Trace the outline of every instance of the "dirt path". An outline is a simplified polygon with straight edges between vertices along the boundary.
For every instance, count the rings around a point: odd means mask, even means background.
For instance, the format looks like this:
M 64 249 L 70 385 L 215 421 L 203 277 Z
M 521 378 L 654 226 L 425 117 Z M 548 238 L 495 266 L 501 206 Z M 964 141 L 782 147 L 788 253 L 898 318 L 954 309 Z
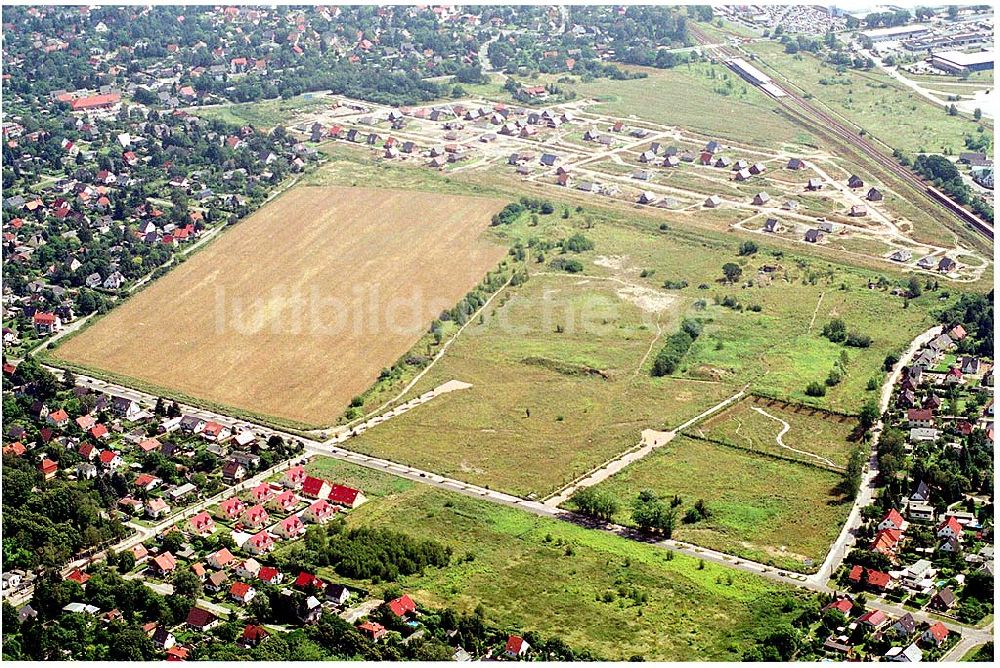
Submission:
M 825 292 L 821 292 L 819 296 L 818 300 L 808 327 L 806 332 L 811 332 L 816 320 L 819 309 L 825 295 Z
M 575 492 L 584 487 L 590 487 L 604 481 L 630 464 L 643 459 L 657 449 L 670 442 L 679 432 L 721 410 L 743 397 L 747 389 L 746 385 L 740 391 L 669 431 L 643 430 L 639 444 L 633 448 L 606 462 L 590 472 L 585 474 L 543 500 L 543 504 L 554 509 L 569 499 Z
M 756 406 L 751 406 L 753 410 L 766 417 L 781 423 L 782 428 L 776 437 L 776 441 L 779 446 L 790 451 L 814 458 L 833 468 L 840 470 L 845 468 L 837 464 L 826 458 L 807 451 L 797 449 L 787 445 L 783 441 L 784 435 L 790 430 L 790 426 L 788 422 L 782 419 L 768 413 L 764 410 Z

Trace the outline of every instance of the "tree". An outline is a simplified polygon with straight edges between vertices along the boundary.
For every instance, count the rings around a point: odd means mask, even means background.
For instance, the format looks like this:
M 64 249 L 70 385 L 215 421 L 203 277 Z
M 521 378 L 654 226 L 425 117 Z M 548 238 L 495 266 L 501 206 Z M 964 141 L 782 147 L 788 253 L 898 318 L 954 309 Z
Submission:
M 174 593 L 179 596 L 197 599 L 201 597 L 203 592 L 203 585 L 201 579 L 189 568 L 184 568 L 177 571 L 173 578 Z
M 922 289 L 919 280 L 914 276 L 909 279 L 908 286 L 908 292 L 911 297 L 919 297 L 922 293 Z
M 671 538 L 676 521 L 676 509 L 663 501 L 651 490 L 646 489 L 641 491 L 632 506 L 632 519 L 641 530 L 649 532 L 662 532 L 667 538 Z
M 582 514 L 588 515 L 604 521 L 610 521 L 615 513 L 619 510 L 618 500 L 608 493 L 596 490 L 592 487 L 586 487 L 576 492 L 571 498 L 571 501 Z
M 976 108 L 974 109 L 974 113 L 973 115 L 975 120 L 981 120 L 982 116 L 982 112 L 981 108 Z
M 863 432 L 867 432 L 878 420 L 880 416 L 879 408 L 874 400 L 868 400 L 863 406 L 859 414 L 859 426 Z
M 739 280 L 742 274 L 742 268 L 737 264 L 729 262 L 731 263 L 725 263 L 722 268 L 723 273 L 727 282 L 734 283 Z
M 757 244 L 753 241 L 749 240 L 742 242 L 739 248 L 739 256 L 749 256 L 754 254 L 758 252 L 758 248 Z

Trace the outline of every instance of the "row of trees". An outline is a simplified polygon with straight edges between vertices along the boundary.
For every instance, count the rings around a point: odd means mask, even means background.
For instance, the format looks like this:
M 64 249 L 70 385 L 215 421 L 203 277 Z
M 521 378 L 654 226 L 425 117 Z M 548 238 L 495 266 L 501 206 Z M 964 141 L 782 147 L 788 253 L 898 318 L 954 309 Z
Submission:
M 700 334 L 702 330 L 701 324 L 695 320 L 685 319 L 682 323 L 680 330 L 669 337 L 654 359 L 652 370 L 652 376 L 662 376 L 672 374 L 678 367 L 681 361 Z

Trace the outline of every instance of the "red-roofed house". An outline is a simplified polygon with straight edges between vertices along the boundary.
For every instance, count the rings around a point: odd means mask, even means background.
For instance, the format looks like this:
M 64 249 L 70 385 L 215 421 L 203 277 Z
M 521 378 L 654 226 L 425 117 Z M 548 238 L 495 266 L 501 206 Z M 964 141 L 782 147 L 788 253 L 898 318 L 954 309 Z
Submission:
M 896 549 L 901 537 L 900 531 L 892 529 L 885 529 L 877 532 L 872 543 L 871 549 L 884 555 L 894 560 Z
M 932 409 L 910 409 L 907 411 L 908 427 L 929 427 L 933 425 L 934 418 Z
M 880 610 L 872 610 L 859 617 L 857 621 L 874 629 L 880 628 L 886 624 L 889 621 L 887 616 Z
M 106 468 L 110 470 L 115 470 L 120 467 L 123 463 L 121 456 L 116 452 L 112 450 L 102 450 L 99 456 L 100 463 Z
M 899 512 L 895 509 L 891 509 L 882 521 L 877 528 L 878 530 L 891 529 L 902 530 L 903 518 Z
M 838 598 L 823 608 L 824 612 L 828 610 L 834 609 L 839 611 L 846 616 L 850 616 L 851 611 L 854 606 L 850 599 L 844 598 Z
M 864 568 L 860 565 L 854 565 L 851 569 L 848 575 L 848 580 L 855 584 L 861 584 L 864 571 Z
M 960 341 L 966 337 L 967 333 L 964 327 L 960 324 L 952 328 L 948 334 L 949 337 L 955 341 Z
M 372 621 L 366 621 L 357 627 L 360 632 L 374 642 L 377 642 L 387 634 L 387 630 L 382 625 Z
M 950 631 L 940 622 L 936 622 L 927 628 L 922 635 L 922 640 L 929 643 L 932 643 L 936 646 L 941 646 L 947 639 Z
M 330 491 L 328 498 L 330 502 L 353 509 L 361 505 L 367 500 L 361 491 L 348 487 L 340 485 L 333 485 Z
M 270 633 L 263 627 L 258 625 L 251 624 L 246 626 L 239 642 L 242 647 L 247 648 L 254 647 L 270 637 Z
M 868 585 L 874 589 L 879 590 L 885 590 L 891 582 L 891 578 L 890 574 L 868 568 L 866 580 Z
M 78 417 L 75 421 L 78 426 L 81 430 L 86 431 L 90 429 L 97 424 L 96 418 L 90 415 L 85 415 Z
M 216 512 L 216 516 L 222 519 L 229 520 L 233 520 L 243 512 L 246 507 L 244 502 L 237 498 L 233 497 L 223 501 Z
M 176 560 L 172 554 L 168 551 L 152 559 L 151 568 L 161 575 L 166 575 L 173 572 L 176 568 Z
M 237 582 L 232 585 L 229 594 L 230 599 L 242 605 L 248 604 L 256 595 L 256 590 L 249 584 L 241 582 Z
M 313 503 L 304 511 L 303 516 L 307 521 L 320 524 L 324 523 L 333 517 L 338 510 L 326 500 L 320 499 Z
M 85 585 L 90 578 L 91 577 L 80 569 L 75 569 L 65 578 L 78 583 L 81 585 Z
M 153 519 L 157 519 L 169 514 L 171 510 L 170 506 L 161 498 L 151 498 L 146 501 L 145 506 L 146 515 Z
M 36 312 L 33 317 L 33 323 L 37 333 L 42 334 L 50 334 L 61 330 L 61 319 L 56 315 L 52 313 L 40 312 Z
M 235 558 L 231 552 L 226 548 L 221 548 L 221 549 L 207 557 L 206 561 L 211 568 L 218 569 L 222 569 L 232 564 L 235 560 Z
M 298 504 L 298 498 L 292 490 L 287 490 L 269 500 L 268 504 L 271 508 L 279 511 L 290 512 Z
M 65 410 L 61 408 L 50 413 L 46 418 L 47 422 L 53 426 L 62 427 L 66 426 L 69 421 L 69 415 Z
M 203 511 L 188 520 L 189 529 L 194 533 L 203 536 L 212 534 L 215 530 L 216 526 L 215 522 L 206 511 Z
M 295 466 L 288 469 L 284 474 L 282 480 L 282 484 L 286 487 L 292 489 L 297 489 L 301 487 L 306 477 L 306 476 L 303 466 Z
M 938 538 L 953 538 L 960 539 L 962 534 L 962 527 L 954 516 L 949 515 L 936 529 L 936 534 Z
M 325 587 L 325 583 L 314 575 L 306 571 L 301 571 L 294 583 L 295 587 L 305 590 L 320 590 Z
M 258 529 L 267 524 L 270 518 L 266 510 L 260 505 L 256 505 L 246 510 L 243 515 L 242 520 L 245 525 L 254 529 Z
M 268 566 L 262 566 L 258 574 L 258 579 L 265 583 L 274 584 L 280 584 L 283 579 L 283 574 L 276 568 Z
M 291 515 L 280 522 L 274 530 L 278 534 L 287 539 L 293 538 L 297 536 L 305 530 L 305 526 L 298 515 Z
M 3 455 L 10 455 L 18 457 L 23 456 L 27 450 L 23 444 L 19 441 L 3 447 Z
M 411 615 L 416 612 L 416 605 L 409 596 L 405 595 L 388 602 L 387 604 L 392 613 L 398 617 L 405 620 Z
M 265 531 L 261 531 L 246 541 L 245 545 L 245 549 L 249 552 L 256 555 L 264 554 L 270 551 L 274 546 L 274 539 Z
M 265 482 L 251 490 L 251 499 L 258 504 L 266 502 L 274 493 L 270 485 Z
M 135 478 L 134 485 L 137 489 L 141 489 L 149 491 L 156 487 L 162 482 L 160 478 L 148 473 L 142 473 Z
M 98 440 L 105 440 L 110 438 L 110 434 L 106 426 L 102 424 L 96 424 L 88 432 L 91 437 Z
M 116 93 L 105 94 L 78 98 L 72 101 L 70 105 L 72 111 L 83 111 L 112 108 L 120 102 L 120 95 Z
M 138 444 L 139 449 L 146 453 L 159 450 L 162 448 L 162 444 L 155 438 L 149 438 L 142 441 Z
M 308 476 L 303 480 L 302 490 L 302 494 L 311 498 L 316 498 L 323 499 L 327 498 L 331 490 L 331 484 L 325 480 L 310 476 Z
M 41 460 L 38 465 L 38 469 L 43 473 L 43 479 L 48 480 L 54 477 L 58 470 L 58 464 L 54 461 L 53 461 L 46 458 Z
M 505 651 L 505 655 L 512 657 L 520 657 L 527 653 L 531 646 L 521 637 L 516 635 L 510 635 L 506 644 Z

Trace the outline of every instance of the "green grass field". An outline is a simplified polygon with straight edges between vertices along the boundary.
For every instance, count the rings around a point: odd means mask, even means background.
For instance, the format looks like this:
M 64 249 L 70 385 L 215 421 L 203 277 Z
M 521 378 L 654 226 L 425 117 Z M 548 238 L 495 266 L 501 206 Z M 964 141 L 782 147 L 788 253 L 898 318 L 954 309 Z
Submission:
M 667 445 L 598 485 L 597 489 L 609 492 L 620 500 L 622 508 L 615 520 L 631 524 L 629 506 L 642 490 L 649 489 L 664 497 L 681 496 L 680 517 L 699 499 L 703 499 L 711 513 L 710 518 L 691 525 L 678 522 L 673 538 L 791 570 L 804 571 L 814 570 L 823 559 L 846 518 L 850 508 L 836 488 L 841 479 L 839 474 L 812 466 L 779 460 L 679 435 Z
M 432 538 L 453 547 L 453 565 L 404 578 L 399 584 L 421 605 L 452 606 L 469 612 L 481 603 L 490 619 L 515 631 L 534 630 L 549 636 L 558 636 L 574 647 L 585 647 L 608 659 L 623 660 L 639 654 L 648 660 L 736 660 L 747 641 L 764 635 L 773 624 L 794 617 L 800 593 L 746 573 L 707 563 L 701 570 L 696 559 L 676 555 L 669 561 L 667 551 L 560 521 L 541 518 L 519 510 L 412 483 L 397 486 L 385 473 L 365 471 L 346 463 L 319 460 L 310 467 L 339 480 L 363 482 L 372 500 L 349 514 L 349 525 L 387 528 L 421 538 Z M 638 605 L 627 595 L 634 590 L 649 597 Z M 386 585 L 359 584 L 378 596 Z M 351 583 L 329 572 L 319 573 L 334 581 Z M 602 600 L 611 591 L 610 602 Z
M 642 68 L 622 65 L 622 69 L 640 71 L 648 74 L 647 78 L 622 81 L 599 79 L 586 83 L 567 84 L 566 88 L 575 91 L 578 97 L 596 99 L 600 103 L 587 110 L 627 118 L 631 116 L 659 123 L 681 126 L 688 129 L 722 138 L 776 148 L 783 144 L 800 144 L 815 145 L 817 140 L 809 133 L 774 112 L 774 103 L 762 92 L 744 81 L 722 64 L 696 63 L 669 69 Z
M 826 413 L 817 410 L 759 398 L 749 398 L 712 416 L 702 423 L 691 428 L 690 433 L 730 443 L 753 450 L 775 454 L 813 464 L 845 466 L 853 446 L 848 439 L 857 423 L 854 419 Z M 777 442 L 776 437 L 785 428 L 779 420 L 784 420 L 790 428 L 782 437 L 783 449 Z
M 887 76 L 876 71 L 866 72 L 849 69 L 842 73 L 808 53 L 786 54 L 781 44 L 762 40 L 747 47 L 761 58 L 766 73 L 773 75 L 775 70 L 782 75 L 774 78 L 781 84 L 785 76 L 817 101 L 891 146 L 909 153 L 952 151 L 956 153 L 964 150 L 964 137 L 976 130 L 971 118 L 949 115 L 941 108 L 929 102 L 913 91 L 906 89 Z
M 329 106 L 330 102 L 318 94 L 305 94 L 285 100 L 277 99 L 239 104 L 228 104 L 220 106 L 194 109 L 192 113 L 204 118 L 220 120 L 237 125 L 252 125 L 259 128 L 270 128 L 280 125 L 288 125 L 296 114 L 320 109 Z
M 675 427 L 736 390 L 725 384 L 679 379 L 654 379 L 648 375 L 649 359 L 640 367 L 656 335 L 656 319 L 617 295 L 618 283 L 568 275 L 535 276 L 490 308 L 482 324 L 473 323 L 411 392 L 412 397 L 450 379 L 472 383 L 472 388 L 442 396 L 402 416 L 371 429 L 348 443 L 350 448 L 521 495 L 545 495 L 639 442 L 642 429 Z M 660 316 L 660 325 L 668 332 L 676 328 L 684 302 L 679 300 Z

